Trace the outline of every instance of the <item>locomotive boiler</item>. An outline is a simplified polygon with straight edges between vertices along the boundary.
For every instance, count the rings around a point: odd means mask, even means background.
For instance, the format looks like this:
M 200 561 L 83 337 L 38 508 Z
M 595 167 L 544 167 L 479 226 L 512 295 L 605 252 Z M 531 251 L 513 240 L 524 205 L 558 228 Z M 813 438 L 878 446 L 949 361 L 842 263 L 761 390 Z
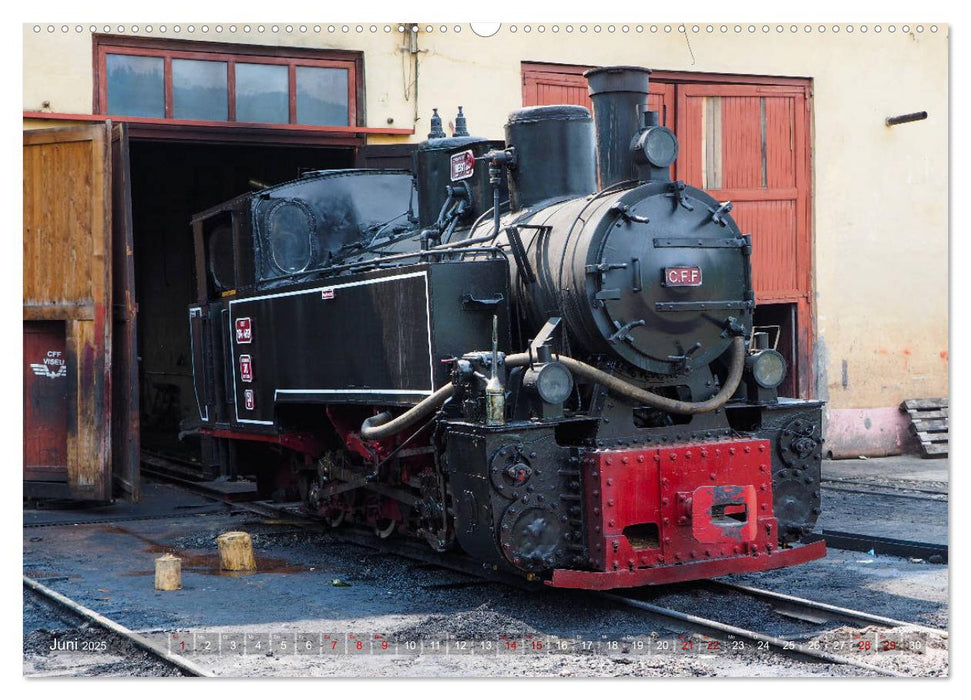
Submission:
M 256 472 L 268 491 L 298 491 L 307 509 L 336 526 L 349 520 L 373 528 L 379 537 L 415 535 L 440 552 L 456 546 L 488 567 L 511 570 L 553 586 L 600 589 L 672 582 L 793 565 L 825 555 L 824 543 L 804 544 L 820 513 L 821 403 L 777 396 L 788 368 L 766 333 L 753 325 L 752 241 L 731 218 L 731 206 L 669 175 L 679 150 L 676 138 L 647 107 L 649 70 L 614 66 L 587 72 L 594 112 L 568 105 L 525 108 L 510 114 L 502 143 L 469 135 L 460 109 L 454 135 L 446 136 L 436 113 L 428 139 L 415 150 L 413 170 L 319 171 L 233 200 L 194 217 L 199 300 L 189 311 L 198 416 L 183 429 L 204 438 L 208 456 L 228 473 Z

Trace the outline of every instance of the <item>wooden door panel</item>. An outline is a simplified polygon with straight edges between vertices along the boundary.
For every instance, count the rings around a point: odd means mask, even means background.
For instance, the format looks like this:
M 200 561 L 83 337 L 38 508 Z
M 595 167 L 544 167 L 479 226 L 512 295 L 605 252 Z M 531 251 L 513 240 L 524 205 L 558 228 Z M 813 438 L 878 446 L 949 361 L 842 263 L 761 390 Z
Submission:
M 766 135 L 765 142 L 767 150 L 767 189 L 771 191 L 797 188 L 796 170 L 795 135 L 794 121 L 795 123 L 794 99 L 787 97 L 764 97 Z
M 800 144 L 799 115 L 805 104 L 805 91 L 798 88 L 712 84 L 693 84 L 678 87 L 679 139 L 683 145 L 679 176 L 690 184 L 704 189 L 720 201 L 731 200 L 735 206 L 733 213 L 745 232 L 753 234 L 753 269 L 757 299 L 763 303 L 809 297 L 808 177 L 801 175 L 798 155 Z
M 792 299 L 799 297 L 799 280 L 795 263 L 797 259 L 796 240 L 791 233 L 796 228 L 796 208 L 792 200 L 763 201 L 735 201 L 732 215 L 743 231 L 753 235 L 753 251 L 752 256 L 753 282 L 756 289 L 776 290 L 777 299 L 782 298 L 788 289 Z
M 112 283 L 113 313 L 111 369 L 112 374 L 111 460 L 113 483 L 129 501 L 137 501 L 140 497 L 140 471 L 139 406 L 137 344 L 137 306 L 135 298 L 135 286 L 129 152 L 126 124 L 117 124 L 112 127 L 111 143 L 112 233 Z
M 720 101 L 722 109 L 722 133 L 721 137 L 722 153 L 722 182 L 720 187 L 726 189 L 763 189 L 762 138 L 760 127 L 761 100 L 757 97 L 728 97 L 726 98 L 713 98 L 711 102 Z
M 796 394 L 805 397 L 812 396 L 812 293 L 808 119 L 808 87 L 797 85 L 728 84 L 712 82 L 679 85 L 677 97 L 678 135 L 682 147 L 678 169 L 680 179 L 706 190 L 719 201 L 732 200 L 734 207 L 732 214 L 744 232 L 753 235 L 753 283 L 759 305 L 774 304 L 793 309 L 798 340 L 790 360 Z
M 105 501 L 111 498 L 110 461 L 110 386 L 111 290 L 110 283 L 111 243 L 110 131 L 105 123 L 87 126 L 27 131 L 23 133 L 23 244 L 24 258 L 23 315 L 25 323 L 25 350 L 37 321 L 59 321 L 63 329 L 65 366 L 66 424 L 63 465 L 69 494 L 73 498 Z M 39 429 L 42 407 L 37 397 L 25 392 L 25 436 Z M 27 365 L 35 361 L 29 357 L 23 358 Z M 44 465 L 25 463 L 25 468 Z

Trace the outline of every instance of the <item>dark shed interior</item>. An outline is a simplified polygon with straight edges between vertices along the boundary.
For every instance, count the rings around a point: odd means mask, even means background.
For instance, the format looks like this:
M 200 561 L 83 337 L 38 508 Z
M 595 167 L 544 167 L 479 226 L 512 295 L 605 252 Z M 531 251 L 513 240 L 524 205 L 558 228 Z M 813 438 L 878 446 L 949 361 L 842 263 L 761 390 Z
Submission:
M 193 245 L 189 219 L 194 214 L 258 187 L 291 180 L 307 170 L 355 167 L 355 153 L 353 148 L 233 145 L 154 141 L 132 139 L 130 149 L 136 299 L 138 306 L 138 348 L 141 407 L 141 445 L 145 452 L 194 461 L 199 449 L 197 441 L 179 441 L 179 422 L 196 409 L 193 391 L 187 307 L 196 300 Z

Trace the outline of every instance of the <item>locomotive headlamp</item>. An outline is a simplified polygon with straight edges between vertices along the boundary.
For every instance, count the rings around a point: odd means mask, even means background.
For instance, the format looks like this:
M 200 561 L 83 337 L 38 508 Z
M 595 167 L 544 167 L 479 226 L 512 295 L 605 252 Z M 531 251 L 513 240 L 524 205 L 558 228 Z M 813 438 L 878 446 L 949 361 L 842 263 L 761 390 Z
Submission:
M 572 373 L 562 364 L 556 361 L 545 364 L 537 370 L 532 370 L 534 385 L 541 399 L 548 404 L 561 404 L 566 401 L 573 389 L 573 380 Z
M 668 168 L 675 160 L 678 153 L 678 142 L 672 131 L 662 126 L 652 126 L 641 132 L 637 138 L 636 149 L 642 153 L 645 160 L 652 166 L 656 168 Z
M 763 388 L 772 389 L 780 385 L 785 378 L 787 373 L 786 361 L 780 353 L 771 349 L 763 349 L 749 356 L 747 363 L 756 383 Z

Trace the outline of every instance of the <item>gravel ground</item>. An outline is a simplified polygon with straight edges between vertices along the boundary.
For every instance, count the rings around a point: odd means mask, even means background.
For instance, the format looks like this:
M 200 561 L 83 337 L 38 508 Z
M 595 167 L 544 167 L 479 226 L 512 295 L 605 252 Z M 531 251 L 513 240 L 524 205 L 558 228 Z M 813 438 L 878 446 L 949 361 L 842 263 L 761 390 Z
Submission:
M 948 677 L 949 657 L 946 638 L 919 629 L 904 627 L 889 629 L 874 627 L 861 628 L 841 627 L 813 638 L 811 642 L 835 653 L 844 653 L 848 641 L 851 650 L 855 648 L 857 657 L 870 664 L 915 677 Z
M 44 677 L 143 677 L 182 676 L 182 671 L 161 661 L 125 640 L 110 634 L 96 626 L 90 626 L 81 618 L 48 603 L 31 592 L 24 591 L 23 672 L 25 676 Z M 51 649 L 51 646 L 76 646 L 76 649 Z
M 48 579 L 49 586 L 137 631 L 187 641 L 186 655 L 219 675 L 251 677 L 268 676 L 525 677 L 654 676 L 867 676 L 870 672 L 848 666 L 804 663 L 753 648 L 733 652 L 723 642 L 717 652 L 700 636 L 677 637 L 678 631 L 631 608 L 621 608 L 584 592 L 544 589 L 525 591 L 417 563 L 345 542 L 331 534 L 301 531 L 285 521 L 267 521 L 239 512 L 130 522 L 24 529 L 24 573 Z M 831 550 L 828 558 L 789 569 L 735 577 L 735 581 L 927 625 L 948 624 L 948 570 L 945 566 Z M 778 616 L 765 603 L 677 585 L 649 592 L 653 602 L 743 627 L 831 645 L 840 639 L 852 643 L 856 630 L 831 629 Z M 153 668 L 136 666 L 124 650 L 65 661 L 66 652 L 45 652 L 52 630 L 74 631 L 68 623 L 58 627 L 25 601 L 24 674 L 111 675 L 157 675 Z M 219 575 L 214 536 L 233 528 L 251 532 L 260 571 L 246 576 Z M 928 638 L 921 653 L 865 654 L 865 662 L 886 664 L 909 675 L 936 676 L 948 673 L 946 641 Z M 183 557 L 183 590 L 164 594 L 153 591 L 152 560 L 165 550 Z M 356 641 L 398 643 L 398 654 L 353 652 Z M 271 645 L 245 655 L 228 650 L 232 639 L 246 640 L 245 634 Z M 427 648 L 420 654 L 405 649 L 406 642 L 441 640 L 450 650 Z M 326 654 L 324 632 L 349 649 L 347 654 Z M 315 639 L 311 654 L 294 652 L 295 643 Z M 476 642 L 491 642 L 501 653 L 473 649 Z M 219 653 L 203 650 L 208 640 Z M 565 653 L 557 644 L 572 640 Z M 515 652 L 503 646 L 516 641 Z

